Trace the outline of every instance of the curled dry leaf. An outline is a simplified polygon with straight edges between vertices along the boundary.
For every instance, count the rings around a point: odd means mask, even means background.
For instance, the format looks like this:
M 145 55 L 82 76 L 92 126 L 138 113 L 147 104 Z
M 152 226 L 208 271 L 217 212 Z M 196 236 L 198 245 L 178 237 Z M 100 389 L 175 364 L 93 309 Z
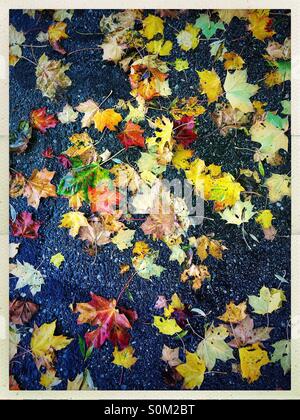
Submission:
M 203 283 L 206 279 L 210 279 L 210 274 L 206 265 L 198 265 L 192 264 L 189 268 L 185 269 L 181 275 L 181 281 L 185 284 L 188 280 L 191 281 L 192 287 L 195 291 L 200 289 Z
M 38 310 L 39 309 L 39 305 L 29 301 L 24 301 L 16 299 L 14 299 L 9 305 L 9 312 L 10 322 L 17 325 L 22 325 L 28 323 Z

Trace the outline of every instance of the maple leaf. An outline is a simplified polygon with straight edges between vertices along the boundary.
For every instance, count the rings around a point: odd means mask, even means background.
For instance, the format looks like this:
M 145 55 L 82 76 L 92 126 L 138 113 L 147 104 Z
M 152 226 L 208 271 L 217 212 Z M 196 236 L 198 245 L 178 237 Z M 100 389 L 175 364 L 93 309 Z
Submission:
M 18 153 L 18 154 L 22 153 L 27 149 L 28 145 L 29 142 L 32 136 L 32 128 L 29 123 L 28 121 L 22 120 L 21 120 L 17 128 L 18 129 L 14 131 L 9 133 L 9 151 L 11 152 Z
M 40 227 L 41 223 L 41 222 L 37 221 L 33 221 L 32 214 L 26 211 L 24 211 L 19 214 L 18 215 L 15 221 L 10 221 L 10 224 L 12 228 L 12 232 L 13 236 L 22 237 L 30 239 L 34 239 L 38 238 L 38 231 Z
M 211 21 L 209 15 L 207 14 L 200 14 L 199 18 L 197 19 L 195 23 L 195 27 L 201 29 L 201 33 L 208 39 L 210 39 L 217 31 L 218 30 L 225 30 L 225 28 L 222 22 L 215 22 Z
M 175 99 L 172 103 L 172 108 L 171 106 L 170 112 L 172 116 L 175 120 L 180 120 L 184 115 L 188 116 L 192 116 L 196 117 L 203 114 L 206 110 L 205 109 L 200 103 L 199 99 L 196 97 L 190 97 L 186 98 L 180 98 L 182 99 L 175 98 Z
M 37 312 L 40 306 L 30 301 L 26 301 L 15 299 L 13 301 L 9 303 L 9 319 L 11 323 L 18 325 L 23 325 L 29 322 L 31 319 Z
M 194 151 L 190 149 L 185 149 L 183 145 L 178 145 L 176 148 L 172 158 L 172 163 L 177 170 L 183 169 L 184 170 L 189 169 L 190 165 L 191 164 L 187 161 L 193 156 Z
M 260 345 L 260 343 L 256 343 L 239 349 L 240 362 L 242 377 L 248 380 L 249 383 L 252 383 L 258 379 L 261 375 L 260 370 L 262 366 L 267 365 L 270 361 L 267 351 L 263 350 Z
M 74 237 L 78 234 L 80 228 L 84 226 L 88 226 L 88 221 L 82 212 L 75 211 L 64 214 L 62 217 L 60 226 L 58 227 L 63 227 L 68 228 L 70 229 L 69 234 Z
M 72 164 L 70 159 L 66 156 L 62 154 L 58 156 L 57 157 L 57 158 L 60 164 L 66 169 L 68 169 L 72 167 Z
M 247 305 L 246 302 L 241 302 L 241 303 L 237 305 L 236 306 L 232 300 L 230 303 L 226 305 L 226 312 L 222 315 L 217 318 L 227 323 L 233 324 L 234 323 L 238 323 L 245 319 L 247 315 L 246 312 Z
M 53 148 L 51 147 L 49 147 L 46 149 L 41 153 L 42 157 L 49 159 L 52 159 L 54 156 L 55 158 Z
M 130 338 L 128 330 L 132 328 L 133 323 L 137 319 L 137 315 L 135 311 L 126 309 L 122 307 L 117 308 L 117 302 L 114 298 L 109 300 L 91 293 L 91 301 L 87 303 L 80 303 L 76 305 L 75 313 L 80 313 L 77 322 L 79 324 L 88 323 L 93 326 L 97 326 L 97 329 L 94 330 L 85 334 L 85 338 L 87 346 L 93 345 L 96 348 L 100 348 L 104 343 L 107 340 L 111 341 L 114 345 L 118 345 L 122 349 L 128 346 Z
M 195 130 L 195 124 L 194 117 L 192 116 L 183 116 L 181 119 L 174 122 L 174 139 L 184 146 L 185 147 L 187 147 L 197 139 L 197 133 L 193 130 Z
M 281 201 L 284 196 L 286 196 L 290 197 L 291 195 L 291 179 L 292 178 L 287 175 L 283 174 L 272 174 L 271 177 L 266 180 L 264 185 L 268 188 L 270 202 L 273 203 L 279 201 Z
M 226 52 L 223 54 L 224 62 L 224 68 L 227 70 L 241 70 L 245 62 L 244 61 L 239 55 L 233 52 Z
M 214 69 L 210 71 L 208 70 L 201 71 L 197 71 L 198 77 L 199 75 L 200 83 L 201 93 L 207 95 L 208 102 L 209 104 L 213 102 L 217 101 L 218 98 L 222 93 L 223 92 L 220 79 L 217 73 L 216 73 Z
M 72 135 L 69 139 L 73 144 L 74 145 L 70 147 L 63 153 L 66 155 L 72 158 L 78 156 L 79 156 L 82 161 L 84 160 L 85 161 L 85 155 L 90 151 L 94 152 L 93 140 L 86 131 L 82 133 L 76 133 Z M 86 162 L 82 163 L 86 164 Z
M 212 239 L 204 235 L 203 235 L 197 239 L 193 237 L 189 238 L 189 242 L 191 246 L 195 246 L 197 249 L 197 254 L 201 260 L 202 263 L 209 255 L 210 255 L 217 259 L 222 259 L 222 252 L 227 249 L 223 244 L 222 246 L 222 242 L 217 240 Z
M 162 353 L 161 360 L 162 360 L 167 363 L 170 367 L 174 367 L 177 366 L 182 363 L 180 359 L 179 358 L 179 347 L 175 348 L 174 349 L 170 348 L 164 344 L 162 351 Z
M 263 210 L 259 211 L 258 215 L 255 219 L 255 221 L 261 225 L 263 229 L 269 229 L 272 225 L 272 221 L 274 218 L 271 210 L 266 209 L 268 210 Z
M 215 205 L 215 209 L 221 210 L 225 207 L 232 206 L 236 204 L 240 198 L 240 194 L 244 189 L 241 184 L 235 181 L 234 177 L 231 174 L 225 173 L 220 177 L 214 179 L 211 186 L 209 197 L 210 200 L 214 200 L 216 201 Z
M 253 111 L 253 106 L 249 98 L 258 92 L 259 86 L 247 83 L 247 70 L 237 70 L 232 73 L 227 72 L 226 78 L 224 84 L 224 89 L 226 93 L 226 97 L 232 107 L 236 108 L 245 113 Z
M 164 22 L 160 17 L 150 14 L 142 21 L 143 26 L 143 30 L 141 31 L 142 35 L 148 39 L 149 40 L 153 38 L 156 34 L 162 34 L 163 36 L 164 26 Z
M 177 34 L 176 38 L 179 45 L 181 49 L 185 51 L 189 51 L 190 49 L 194 49 L 198 46 L 199 42 L 199 36 L 198 38 L 199 30 L 199 29 L 191 24 L 187 24 L 184 30 L 182 30 Z
M 268 314 L 273 312 L 282 307 L 282 303 L 287 300 L 284 293 L 282 290 L 274 288 L 270 289 L 264 286 L 260 289 L 260 293 L 259 297 L 253 295 L 249 296 L 249 303 L 252 307 L 255 313 L 262 315 Z
M 69 380 L 68 379 L 67 389 L 68 391 L 85 390 L 95 390 L 98 388 L 95 388 L 93 381 L 91 377 L 89 369 L 85 369 L 85 371 L 77 375 L 73 381 Z
M 67 33 L 65 32 L 67 25 L 67 24 L 63 22 L 59 22 L 53 24 L 49 26 L 48 31 L 48 38 L 50 43 L 54 50 L 60 53 L 61 54 L 66 54 L 66 52 L 61 46 L 58 42 L 69 37 Z
M 88 225 L 80 228 L 79 233 L 81 240 L 86 241 L 90 244 L 94 246 L 101 246 L 106 244 L 110 242 L 110 237 L 112 233 L 105 225 L 103 217 L 99 218 L 93 217 L 88 221 Z M 120 222 L 121 227 L 123 226 Z
M 133 347 L 132 346 L 128 346 L 123 349 L 119 351 L 117 347 L 114 348 L 113 356 L 114 356 L 113 364 L 124 367 L 124 368 L 129 369 L 135 364 L 138 359 L 135 357 L 133 355 L 135 351 Z
M 181 332 L 182 328 L 179 326 L 174 318 L 167 319 L 160 316 L 153 316 L 154 320 L 153 324 L 157 329 L 158 327 L 159 332 L 166 335 L 171 335 L 171 336 Z
M 177 58 L 174 63 L 174 65 L 175 69 L 179 72 L 187 70 L 189 67 L 189 62 L 186 60 L 181 59 Z
M 37 209 L 39 206 L 41 198 L 53 197 L 57 197 L 56 193 L 56 189 L 55 185 L 51 184 L 51 181 L 55 174 L 55 172 L 48 171 L 45 167 L 39 172 L 36 168 L 33 172 L 30 178 L 28 179 L 25 187 L 23 196 L 27 198 L 27 204 Z
M 246 317 L 235 326 L 230 326 L 230 335 L 234 338 L 227 344 L 233 348 L 238 348 L 243 347 L 249 344 L 253 344 L 259 342 L 267 340 L 270 338 L 270 332 L 274 329 L 269 327 L 264 327 L 254 328 L 254 323 L 248 314 Z
M 30 117 L 31 126 L 34 128 L 38 129 L 40 132 L 44 134 L 48 128 L 55 128 L 58 122 L 54 115 L 47 115 L 47 109 L 46 107 L 42 107 L 31 112 Z
M 66 104 L 63 109 L 62 112 L 58 113 L 57 116 L 59 120 L 62 124 L 66 124 L 70 123 L 75 122 L 78 116 L 78 112 L 75 112 L 70 104 Z
M 221 218 L 227 222 L 229 224 L 233 224 L 240 225 L 244 223 L 246 223 L 252 218 L 255 213 L 254 211 L 253 213 L 253 206 L 250 201 L 244 201 L 246 202 L 239 201 L 238 200 L 232 208 L 227 208 L 221 213 L 220 214 Z
M 216 327 L 212 324 L 210 326 L 206 326 L 204 339 L 200 342 L 197 348 L 197 352 L 198 356 L 204 360 L 208 370 L 212 370 L 217 360 L 218 359 L 226 362 L 227 360 L 234 359 L 233 355 L 233 351 L 228 345 L 225 341 L 229 334 L 226 327 L 221 325 Z
M 271 26 L 273 21 L 274 20 L 269 17 L 269 10 L 260 9 L 257 10 L 252 12 L 248 14 L 248 19 L 250 23 L 248 29 L 253 33 L 254 37 L 262 41 L 264 41 L 266 37 L 267 38 L 272 37 L 276 32 L 272 30 Z
M 124 197 L 120 192 L 113 189 L 112 190 L 106 185 L 101 185 L 94 188 L 88 185 L 88 198 L 90 202 L 91 210 L 92 212 L 96 212 L 100 213 L 102 212 L 109 213 L 113 213 L 120 204 Z
M 114 184 L 116 188 L 120 189 L 124 189 L 128 188 L 130 192 L 134 194 L 138 191 L 142 183 L 141 179 L 139 175 L 130 165 L 123 163 L 114 165 L 110 172 L 115 176 L 114 180 Z
M 258 121 L 251 127 L 250 132 L 252 141 L 260 143 L 261 147 L 259 150 L 260 161 L 266 158 L 268 162 L 274 158 L 278 150 L 282 149 L 288 152 L 288 138 L 285 134 L 285 129 L 278 128 L 271 123 L 267 121 Z
M 62 350 L 71 343 L 74 339 L 69 339 L 62 335 L 54 335 L 56 327 L 56 319 L 52 323 L 44 323 L 39 327 L 35 325 L 32 335 L 30 343 L 31 350 L 38 368 L 44 366 L 49 369 L 53 367 L 56 355 L 55 356 L 55 351 Z
M 61 383 L 61 379 L 57 377 L 56 376 L 56 372 L 54 368 L 52 368 L 47 370 L 46 371 L 46 372 L 41 374 L 40 380 L 39 382 L 45 389 L 50 390 L 55 386 Z
M 127 229 L 123 229 L 118 232 L 117 235 L 112 238 L 111 242 L 117 245 L 118 249 L 122 251 L 125 249 L 127 249 L 133 245 L 132 242 L 133 239 L 135 234 L 135 230 Z
M 226 23 L 229 24 L 234 17 L 236 17 L 239 19 L 244 19 L 248 17 L 249 11 L 250 10 L 232 9 L 221 9 L 216 11 L 218 14 L 221 20 Z
M 134 124 L 131 120 L 126 123 L 125 129 L 119 134 L 117 136 L 120 141 L 126 149 L 129 147 L 135 146 L 142 147 L 142 149 L 145 145 L 145 140 L 143 136 L 144 131 L 138 124 Z
M 204 375 L 206 368 L 204 360 L 198 357 L 197 353 L 191 353 L 187 351 L 186 354 L 186 363 L 180 365 L 176 367 L 176 371 L 184 378 L 183 387 L 186 389 L 193 389 L 196 387 L 200 387 L 204 379 Z
M 168 41 L 164 41 L 164 39 L 159 39 L 161 40 L 153 40 L 146 44 L 147 51 L 153 54 L 157 54 L 161 56 L 166 56 L 170 55 L 171 50 L 173 45 L 171 41 L 167 40 Z
M 153 276 L 161 277 L 160 276 L 161 274 L 164 269 L 166 269 L 161 266 L 156 264 L 155 262 L 158 256 L 158 252 L 152 251 L 145 255 L 141 254 L 134 257 L 132 260 L 133 265 L 138 275 L 143 278 L 148 280 L 149 279 Z
M 291 345 L 290 340 L 281 340 L 271 345 L 274 349 L 274 351 L 271 357 L 271 362 L 274 363 L 279 361 L 285 375 L 290 371 L 291 367 Z
M 90 99 L 86 101 L 81 103 L 75 108 L 77 112 L 84 113 L 84 117 L 83 117 L 81 122 L 82 126 L 82 128 L 88 127 L 92 124 L 94 116 L 99 109 L 99 107 L 97 103 Z
M 26 183 L 26 180 L 22 173 L 18 172 L 12 174 L 10 174 L 9 187 L 9 194 L 11 198 L 16 198 L 23 195 L 24 188 Z
M 107 109 L 103 110 L 97 110 L 93 117 L 92 121 L 94 122 L 96 128 L 101 132 L 106 128 L 112 131 L 116 131 L 116 127 L 122 119 L 122 116 L 118 113 L 116 112 L 112 109 Z
M 119 62 L 124 54 L 124 50 L 126 47 L 126 45 L 122 45 L 119 40 L 117 35 L 111 37 L 101 44 L 100 45 L 100 46 L 103 50 L 103 54 L 102 59 L 105 60 L 109 61 L 113 61 L 115 64 Z
M 241 129 L 245 127 L 248 122 L 248 116 L 242 112 L 237 109 L 232 108 L 232 106 L 228 104 L 226 106 L 225 104 L 217 107 L 215 111 L 212 114 L 212 118 L 214 122 L 220 129 L 220 134 L 226 136 L 231 129 Z
M 188 282 L 186 281 L 191 280 L 193 290 L 199 290 L 206 279 L 210 279 L 210 274 L 206 265 L 198 265 L 192 264 L 191 266 L 183 271 L 180 278 L 183 283 Z
M 10 273 L 18 278 L 17 285 L 16 283 L 15 289 L 20 289 L 28 285 L 33 297 L 37 293 L 41 291 L 41 287 L 44 283 L 44 278 L 40 271 L 35 268 L 27 262 L 22 263 L 17 260 L 16 264 L 10 264 Z
M 56 253 L 58 254 L 53 255 L 50 260 L 50 261 L 55 267 L 59 268 L 62 262 L 66 260 L 65 259 L 64 256 L 60 253 Z
M 73 18 L 74 10 L 72 9 L 67 9 L 69 10 L 63 9 L 58 9 L 60 10 L 55 10 L 54 15 L 53 13 L 53 18 L 55 21 L 62 22 L 67 19 L 69 19 L 71 22 L 72 16 Z
M 71 79 L 64 73 L 70 68 L 71 64 L 67 64 L 63 65 L 60 60 L 49 60 L 46 54 L 43 54 L 40 58 L 37 65 L 36 70 L 36 85 L 38 89 L 40 89 L 43 95 L 52 99 L 56 96 L 58 89 L 64 89 L 70 86 L 72 83 Z

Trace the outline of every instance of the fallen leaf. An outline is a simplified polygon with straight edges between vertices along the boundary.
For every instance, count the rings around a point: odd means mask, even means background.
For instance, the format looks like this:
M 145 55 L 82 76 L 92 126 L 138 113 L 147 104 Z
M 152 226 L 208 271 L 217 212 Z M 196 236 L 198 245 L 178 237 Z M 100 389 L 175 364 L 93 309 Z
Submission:
M 283 174 L 272 174 L 271 177 L 266 180 L 264 185 L 268 188 L 268 195 L 271 203 L 275 202 L 280 201 L 286 196 L 290 197 L 291 195 L 291 180 L 290 176 Z
M 154 308 L 157 309 L 161 309 L 167 307 L 167 301 L 165 296 L 161 295 L 159 295 L 155 304 Z
M 26 182 L 26 180 L 24 176 L 19 172 L 15 172 L 17 173 L 10 174 L 9 187 L 9 194 L 11 198 L 16 198 L 22 196 Z
M 45 389 L 50 390 L 55 386 L 61 383 L 61 379 L 57 377 L 56 378 L 56 373 L 55 369 L 52 368 L 47 370 L 46 373 L 42 373 L 40 379 L 40 385 L 42 385 Z
M 38 221 L 34 221 L 32 217 L 32 214 L 26 211 L 22 211 L 24 212 L 19 213 L 15 221 L 10 221 L 13 236 L 26 238 L 31 239 L 35 239 L 39 237 L 38 231 L 42 223 Z
M 20 342 L 21 338 L 21 336 L 16 326 L 14 325 L 10 325 L 9 328 L 9 360 L 11 361 L 17 353 L 18 351 L 18 346 Z
M 77 322 L 79 324 L 88 323 L 93 326 L 97 326 L 97 328 L 92 331 L 85 334 L 85 338 L 87 346 L 93 345 L 96 348 L 100 348 L 104 343 L 107 340 L 111 341 L 114 345 L 118 345 L 122 349 L 128 346 L 130 338 L 128 330 L 132 328 L 133 323 L 137 319 L 137 315 L 135 311 L 129 310 L 122 307 L 117 307 L 117 302 L 114 298 L 109 300 L 91 293 L 91 301 L 87 303 L 80 303 L 76 305 L 75 313 L 80 313 Z
M 243 347 L 247 345 L 267 340 L 270 338 L 270 332 L 274 329 L 270 327 L 264 327 L 254 328 L 254 323 L 248 314 L 246 317 L 235 326 L 230 326 L 230 335 L 234 338 L 227 344 L 233 348 L 238 348 Z
M 240 224 L 246 223 L 252 218 L 255 213 L 254 211 L 253 213 L 253 206 L 250 201 L 244 201 L 246 202 L 239 201 L 238 200 L 232 208 L 227 208 L 221 213 L 220 214 L 221 218 L 224 220 L 229 224 L 242 225 Z
M 187 147 L 197 139 L 197 134 L 195 130 L 195 121 L 193 116 L 188 116 L 184 115 L 181 119 L 174 122 L 174 128 L 173 126 L 174 134 L 174 139 L 185 147 Z
M 210 39 L 217 31 L 218 30 L 225 30 L 224 24 L 223 23 L 219 21 L 217 22 L 213 22 L 210 18 L 208 14 L 201 14 L 198 18 L 195 23 L 195 27 L 199 28 L 203 34 L 206 38 L 206 39 Z
M 156 34 L 162 34 L 163 36 L 164 26 L 164 22 L 160 17 L 150 14 L 142 21 L 143 26 L 143 30 L 141 31 L 142 35 L 148 39 L 149 40 L 153 38 Z
M 198 38 L 199 31 L 200 30 L 190 23 L 186 25 L 185 29 L 180 31 L 176 36 L 177 40 L 178 43 L 181 49 L 185 51 L 189 51 L 190 49 L 194 49 L 198 46 L 199 42 L 199 36 Z
M 16 325 L 23 325 L 29 322 L 31 319 L 37 312 L 40 306 L 30 301 L 26 301 L 15 299 L 13 301 L 9 303 L 9 316 L 10 322 Z
M 58 122 L 54 115 L 47 115 L 47 109 L 46 107 L 42 107 L 31 112 L 30 117 L 31 126 L 36 129 L 38 129 L 41 133 L 45 133 L 47 129 L 56 127 L 56 126 Z
M 116 127 L 122 119 L 122 116 L 118 113 L 116 112 L 112 109 L 106 109 L 104 110 L 97 110 L 92 119 L 94 123 L 96 128 L 101 132 L 106 128 L 112 131 L 116 131 Z
M 258 215 L 255 219 L 256 222 L 261 225 L 263 229 L 269 229 L 272 225 L 272 221 L 274 218 L 272 213 L 271 210 L 265 209 L 267 210 L 263 210 L 259 211 Z
M 272 27 L 273 18 L 272 20 L 269 16 L 269 10 L 260 9 L 256 9 L 258 10 L 253 11 L 248 14 L 249 26 L 249 30 L 252 32 L 254 37 L 262 41 L 263 41 L 267 38 L 272 37 L 276 32 L 272 30 L 271 25 Z
M 239 353 L 241 368 L 242 377 L 250 383 L 252 383 L 257 380 L 262 375 L 260 370 L 262 366 L 267 365 L 270 361 L 267 351 L 263 350 L 260 345 L 260 343 L 256 343 L 249 346 L 244 347 L 239 349 Z
M 181 332 L 182 328 L 179 326 L 174 318 L 167 319 L 160 316 L 153 316 L 154 320 L 153 324 L 157 329 L 158 327 L 159 332 L 166 335 L 171 335 L 171 336 Z
M 70 123 L 75 122 L 78 116 L 78 112 L 75 112 L 70 104 L 66 104 L 63 109 L 62 112 L 58 113 L 57 116 L 59 120 L 62 124 L 66 124 Z
M 138 125 L 130 121 L 129 120 L 126 124 L 125 129 L 120 133 L 117 136 L 120 141 L 126 149 L 129 147 L 136 146 L 141 147 L 145 147 L 145 140 L 143 136 L 143 134 L 144 130 Z
M 58 254 L 53 255 L 50 260 L 50 261 L 55 267 L 60 268 L 61 263 L 66 260 L 65 259 L 64 256 L 60 253 L 56 253 Z
M 60 223 L 59 227 L 64 227 L 70 229 L 69 234 L 74 237 L 78 234 L 80 228 L 84 226 L 88 226 L 88 221 L 82 212 L 71 212 L 64 214 L 61 220 L 61 225 Z
M 114 348 L 113 356 L 114 356 L 113 364 L 124 367 L 124 368 L 129 369 L 135 364 L 138 359 L 135 357 L 133 355 L 135 351 L 133 347 L 132 346 L 128 346 L 123 349 L 119 351 L 117 347 Z
M 252 307 L 254 312 L 257 314 L 263 315 L 271 313 L 282 307 L 282 303 L 287 300 L 283 291 L 275 288 L 270 289 L 264 286 L 260 290 L 259 297 L 253 295 L 249 296 L 249 303 Z
M 81 122 L 82 128 L 88 127 L 92 124 L 94 116 L 99 109 L 99 107 L 97 103 L 90 99 L 86 101 L 81 103 L 75 108 L 77 112 L 84 113 L 84 117 L 83 117 Z
M 238 323 L 245 319 L 247 315 L 246 312 L 247 306 L 246 302 L 241 302 L 241 303 L 237 305 L 236 306 L 232 300 L 230 303 L 226 305 L 226 312 L 222 315 L 217 318 L 227 323 L 233 324 Z
M 89 371 L 87 368 L 83 373 L 78 374 L 73 381 L 69 380 L 68 379 L 67 389 L 68 391 L 83 390 L 96 390 L 97 388 L 95 387 Z
M 28 285 L 33 296 L 37 293 L 41 291 L 41 287 L 44 283 L 44 278 L 40 271 L 35 268 L 27 262 L 22 263 L 17 260 L 16 264 L 10 264 L 10 273 L 18 278 L 17 285 L 16 283 L 15 289 L 20 289 Z
M 180 365 L 176 367 L 176 371 L 184 378 L 183 387 L 186 389 L 194 389 L 195 387 L 199 388 L 204 380 L 204 374 L 206 369 L 205 362 L 195 353 L 191 353 L 187 351 L 186 354 L 186 363 Z
M 10 243 L 9 246 L 9 258 L 13 258 L 18 254 L 20 243 Z
M 38 368 L 44 366 L 49 369 L 52 368 L 56 357 L 55 351 L 62 350 L 71 343 L 73 339 L 69 339 L 62 335 L 54 335 L 56 328 L 56 320 L 50 323 L 44 323 L 39 327 L 35 325 L 32 335 L 30 343 L 30 347 L 35 360 L 35 362 Z
M 208 70 L 201 71 L 197 71 L 200 81 L 201 94 L 206 94 L 207 96 L 208 102 L 209 104 L 218 100 L 219 96 L 221 95 L 223 91 L 220 79 L 218 75 L 214 69 L 210 71 Z
M 285 133 L 285 130 L 276 127 L 271 123 L 267 121 L 258 121 L 250 128 L 251 140 L 261 144 L 259 151 L 260 155 L 260 160 L 267 158 L 268 163 L 274 158 L 277 152 L 281 149 L 288 151 L 288 138 Z
M 162 354 L 161 359 L 165 362 L 171 367 L 173 367 L 177 366 L 182 363 L 180 359 L 179 358 L 179 347 L 173 349 L 168 347 L 169 346 L 164 345 L 162 350 Z
M 154 251 L 150 252 L 145 255 L 138 255 L 132 258 L 132 262 L 135 269 L 138 275 L 143 278 L 148 280 L 149 279 L 154 276 L 159 277 L 165 268 L 155 263 L 156 260 L 158 256 L 158 252 Z
M 111 242 L 117 245 L 118 249 L 122 251 L 125 249 L 127 249 L 133 245 L 132 242 L 135 234 L 135 230 L 127 229 L 123 229 L 125 230 L 120 230 L 117 234 L 117 235 L 112 238 Z
M 242 69 L 245 62 L 244 61 L 239 55 L 233 52 L 226 52 L 223 54 L 224 62 L 224 68 L 227 70 L 240 70 Z
M 44 168 L 40 171 L 36 169 L 33 171 L 31 177 L 27 181 L 24 191 L 23 196 L 27 198 L 27 204 L 37 209 L 38 209 L 40 203 L 40 199 L 43 198 L 53 197 L 57 197 L 56 193 L 56 189 L 55 185 L 51 184 L 51 181 L 55 174 L 55 171 L 52 172 L 47 170 L 48 169 Z
M 271 362 L 274 363 L 279 361 L 285 375 L 290 371 L 291 367 L 291 344 L 289 340 L 281 340 L 271 345 L 274 349 L 274 351 L 271 357 Z
M 257 93 L 259 86 L 247 83 L 247 70 L 235 70 L 233 73 L 227 72 L 226 78 L 224 84 L 224 89 L 226 93 L 226 97 L 232 107 L 238 109 L 244 113 L 251 112 L 254 110 L 250 99 L 253 95 Z
M 199 290 L 206 279 L 210 279 L 210 274 L 206 265 L 198 265 L 192 264 L 191 266 L 183 271 L 180 278 L 183 283 L 187 282 L 189 280 L 191 281 L 193 290 Z
M 21 46 L 23 45 L 26 40 L 26 39 L 23 32 L 21 31 L 17 31 L 15 27 L 14 26 L 10 24 L 9 27 L 9 65 L 15 66 L 22 56 L 22 50 Z
M 198 356 L 203 359 L 208 370 L 212 370 L 215 365 L 217 360 L 221 360 L 224 362 L 233 358 L 234 360 L 233 351 L 225 341 L 229 334 L 227 328 L 221 325 L 216 327 L 212 324 L 210 326 L 206 326 L 204 339 L 199 343 L 196 351 Z
M 66 52 L 61 46 L 58 42 L 69 37 L 67 33 L 65 32 L 66 30 L 67 24 L 64 22 L 60 22 L 50 25 L 48 29 L 48 35 L 49 41 L 54 50 L 60 53 L 61 54 L 66 54 Z

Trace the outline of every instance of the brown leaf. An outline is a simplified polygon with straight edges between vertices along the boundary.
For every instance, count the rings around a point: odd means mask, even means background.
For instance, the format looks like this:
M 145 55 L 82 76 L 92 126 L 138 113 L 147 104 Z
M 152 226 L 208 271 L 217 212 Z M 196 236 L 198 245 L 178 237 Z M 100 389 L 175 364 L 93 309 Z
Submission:
M 227 135 L 230 129 L 238 129 L 244 127 L 248 121 L 248 117 L 242 112 L 237 109 L 233 109 L 230 105 L 224 105 L 219 107 L 216 111 L 212 113 L 212 118 L 215 124 L 220 128 L 220 132 L 223 136 Z
M 169 346 L 164 345 L 163 347 L 161 360 L 162 359 L 165 362 L 171 367 L 174 367 L 182 363 L 182 362 L 179 358 L 179 347 L 173 349 L 168 347 Z
M 24 176 L 21 173 L 17 172 L 18 173 L 10 174 L 9 190 L 9 194 L 11 198 L 16 198 L 20 196 L 22 196 L 24 189 L 26 181 Z
M 254 329 L 254 321 L 248 316 L 244 319 L 234 327 L 229 329 L 230 335 L 234 337 L 233 340 L 228 343 L 230 347 L 237 348 L 242 347 L 249 344 L 253 344 L 259 342 L 267 340 L 270 338 L 270 332 L 274 329 L 269 327 L 262 327 Z
M 192 287 L 195 290 L 199 290 L 201 287 L 205 279 L 209 279 L 210 278 L 210 274 L 206 265 L 197 265 L 193 264 L 187 269 L 185 269 L 181 275 L 181 281 L 184 283 L 191 279 Z
M 17 325 L 22 325 L 26 323 L 28 323 L 38 310 L 39 309 L 39 305 L 29 301 L 25 301 L 14 299 L 9 305 L 9 310 L 10 322 Z
M 39 172 L 36 168 L 27 182 L 26 186 L 24 190 L 24 195 L 27 199 L 28 205 L 30 205 L 36 209 L 38 208 L 41 198 L 56 197 L 56 189 L 55 185 L 51 184 L 51 180 L 55 174 L 55 172 L 48 171 L 45 167 Z
M 111 232 L 105 229 L 105 228 L 101 219 L 101 218 L 96 217 L 92 217 L 88 222 L 88 226 L 84 226 L 80 228 L 79 233 L 80 239 L 84 241 L 86 241 L 90 244 L 100 246 L 104 245 L 110 242 L 110 238 Z

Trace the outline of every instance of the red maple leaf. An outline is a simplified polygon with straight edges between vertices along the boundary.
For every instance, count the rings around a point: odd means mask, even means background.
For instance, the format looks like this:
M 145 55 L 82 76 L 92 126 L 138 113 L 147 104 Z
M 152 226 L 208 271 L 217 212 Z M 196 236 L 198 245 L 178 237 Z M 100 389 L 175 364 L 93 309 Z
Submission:
M 194 117 L 192 116 L 183 116 L 181 119 L 174 122 L 174 134 L 175 132 L 174 138 L 181 144 L 185 147 L 189 146 L 192 143 L 197 139 L 197 135 L 195 131 L 195 124 Z
M 15 221 L 10 221 L 10 224 L 12 229 L 12 233 L 14 236 L 27 238 L 30 239 L 34 239 L 38 238 L 38 231 L 40 227 L 41 223 L 42 222 L 36 221 L 35 222 L 32 218 L 32 214 L 26 211 L 24 211 L 19 214 L 18 215 Z
M 52 147 L 49 147 L 46 149 L 41 153 L 42 157 L 50 159 L 54 157 L 54 152 Z
M 86 343 L 89 348 L 92 344 L 96 348 L 100 348 L 105 342 L 107 340 L 111 341 L 113 345 L 117 345 L 122 349 L 128 346 L 130 339 L 129 329 L 131 329 L 134 322 L 137 318 L 137 312 L 121 307 L 117 308 L 117 301 L 114 299 L 108 299 L 91 293 L 91 301 L 86 303 L 80 303 L 76 305 L 75 313 L 80 313 L 76 323 L 80 324 L 87 323 L 93 326 L 98 326 L 98 328 L 85 334 Z
M 58 120 L 56 119 L 54 115 L 47 115 L 47 111 L 46 107 L 42 107 L 31 112 L 30 117 L 31 126 L 34 128 L 38 129 L 40 132 L 44 134 L 48 128 L 53 128 L 58 124 Z
M 134 124 L 132 121 L 128 121 L 124 130 L 124 131 L 117 135 L 117 136 L 120 141 L 124 146 L 127 150 L 128 147 L 134 146 L 143 147 L 145 146 L 145 140 L 143 136 L 142 135 L 144 131 L 138 124 Z
M 94 188 L 89 186 L 88 189 L 88 197 L 90 201 L 91 212 L 97 212 L 101 213 L 103 212 L 112 214 L 120 203 L 124 197 L 119 191 L 114 190 L 110 190 L 107 185 L 103 186 L 99 186 Z
M 57 158 L 60 164 L 66 169 L 68 169 L 72 167 L 72 165 L 71 161 L 66 155 L 60 154 Z

